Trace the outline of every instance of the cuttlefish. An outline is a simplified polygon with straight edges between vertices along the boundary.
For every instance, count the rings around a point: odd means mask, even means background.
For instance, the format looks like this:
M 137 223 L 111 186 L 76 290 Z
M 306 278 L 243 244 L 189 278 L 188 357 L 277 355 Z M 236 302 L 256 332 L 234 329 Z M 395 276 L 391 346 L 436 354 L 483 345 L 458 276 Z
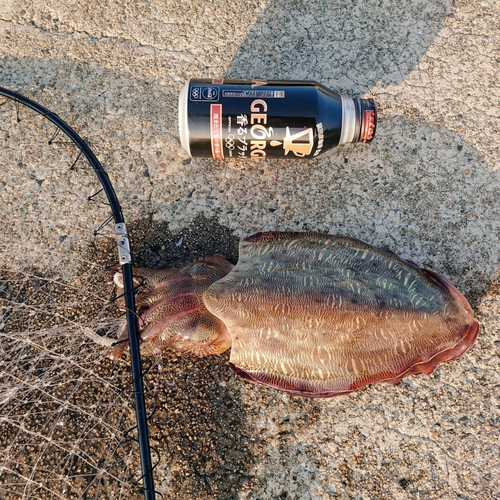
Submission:
M 436 364 L 457 358 L 469 349 L 477 337 L 478 325 L 468 301 L 452 284 L 439 275 L 400 258 L 390 251 L 379 249 L 353 238 L 308 232 L 269 232 L 252 235 L 240 242 L 238 263 L 234 266 L 218 255 L 192 259 L 179 268 L 158 270 L 134 268 L 134 281 L 138 288 L 136 300 L 142 354 L 151 355 L 168 348 L 177 352 L 202 356 L 221 353 L 231 348 L 229 364 L 242 378 L 284 391 L 310 397 L 327 397 L 345 394 L 370 384 L 383 381 L 395 384 L 408 375 L 432 372 Z M 127 344 L 127 329 L 124 323 L 109 356 L 115 359 L 120 357 Z M 118 273 L 114 279 L 118 287 L 123 286 Z

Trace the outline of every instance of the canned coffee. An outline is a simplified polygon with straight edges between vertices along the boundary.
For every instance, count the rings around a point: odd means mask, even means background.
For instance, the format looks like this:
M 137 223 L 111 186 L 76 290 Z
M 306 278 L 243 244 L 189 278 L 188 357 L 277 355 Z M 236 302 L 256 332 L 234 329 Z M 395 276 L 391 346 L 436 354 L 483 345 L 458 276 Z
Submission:
M 316 82 L 310 81 L 288 81 L 201 79 L 190 79 L 181 91 L 179 102 L 179 127 L 182 147 L 193 157 L 233 158 L 245 159 L 260 158 L 303 158 L 314 157 L 340 144 L 372 141 L 376 126 L 376 109 L 373 100 L 347 97 L 336 93 Z

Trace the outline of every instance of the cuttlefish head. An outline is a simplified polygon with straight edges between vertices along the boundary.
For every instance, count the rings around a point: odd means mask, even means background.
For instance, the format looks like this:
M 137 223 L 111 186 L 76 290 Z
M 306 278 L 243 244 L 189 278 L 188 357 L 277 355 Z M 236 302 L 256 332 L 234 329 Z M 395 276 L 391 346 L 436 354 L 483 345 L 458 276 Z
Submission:
M 231 338 L 224 323 L 206 309 L 202 296 L 204 292 L 211 284 L 225 276 L 234 266 L 221 256 L 208 256 L 191 260 L 178 268 L 157 270 L 142 268 L 134 268 L 133 273 L 134 284 L 137 288 L 136 299 L 136 307 L 139 315 L 138 322 L 142 354 L 149 355 L 160 353 L 165 349 L 170 349 L 178 353 L 185 353 L 202 356 L 224 352 L 231 346 Z M 124 322 L 117 334 L 117 341 L 110 353 L 111 359 L 118 359 L 122 354 L 128 342 L 127 326 Z M 114 282 L 119 290 L 123 288 L 122 274 L 118 272 L 114 277 Z

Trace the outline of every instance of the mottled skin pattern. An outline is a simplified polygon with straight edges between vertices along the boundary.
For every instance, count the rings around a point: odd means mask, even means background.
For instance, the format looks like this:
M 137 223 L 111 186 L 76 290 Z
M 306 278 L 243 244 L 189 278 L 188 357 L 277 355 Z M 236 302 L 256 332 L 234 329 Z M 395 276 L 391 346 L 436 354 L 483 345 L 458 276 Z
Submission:
M 479 329 L 468 302 L 455 287 L 439 276 L 401 259 L 391 252 L 375 248 L 356 239 L 313 233 L 259 233 L 240 242 L 239 260 L 234 268 L 221 257 L 208 257 L 192 261 L 180 269 L 155 271 L 138 269 L 134 273 L 143 288 L 136 297 L 141 309 L 141 340 L 146 353 L 158 352 L 165 348 L 202 355 L 222 352 L 231 346 L 230 365 L 244 378 L 282 390 L 307 396 L 324 397 L 345 394 L 369 384 L 381 381 L 396 383 L 410 374 L 431 373 L 437 363 L 454 359 L 464 353 L 475 341 Z M 115 347 L 112 356 L 117 358 L 123 349 L 123 342 Z

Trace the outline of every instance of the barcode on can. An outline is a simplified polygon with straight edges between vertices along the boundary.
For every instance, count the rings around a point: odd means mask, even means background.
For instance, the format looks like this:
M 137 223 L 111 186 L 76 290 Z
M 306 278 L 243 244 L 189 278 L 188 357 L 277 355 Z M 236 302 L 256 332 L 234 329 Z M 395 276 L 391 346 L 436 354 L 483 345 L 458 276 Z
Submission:
M 242 90 L 222 90 L 222 96 L 226 98 L 283 98 L 285 97 L 285 91 L 277 90 L 273 90 L 246 89 Z

